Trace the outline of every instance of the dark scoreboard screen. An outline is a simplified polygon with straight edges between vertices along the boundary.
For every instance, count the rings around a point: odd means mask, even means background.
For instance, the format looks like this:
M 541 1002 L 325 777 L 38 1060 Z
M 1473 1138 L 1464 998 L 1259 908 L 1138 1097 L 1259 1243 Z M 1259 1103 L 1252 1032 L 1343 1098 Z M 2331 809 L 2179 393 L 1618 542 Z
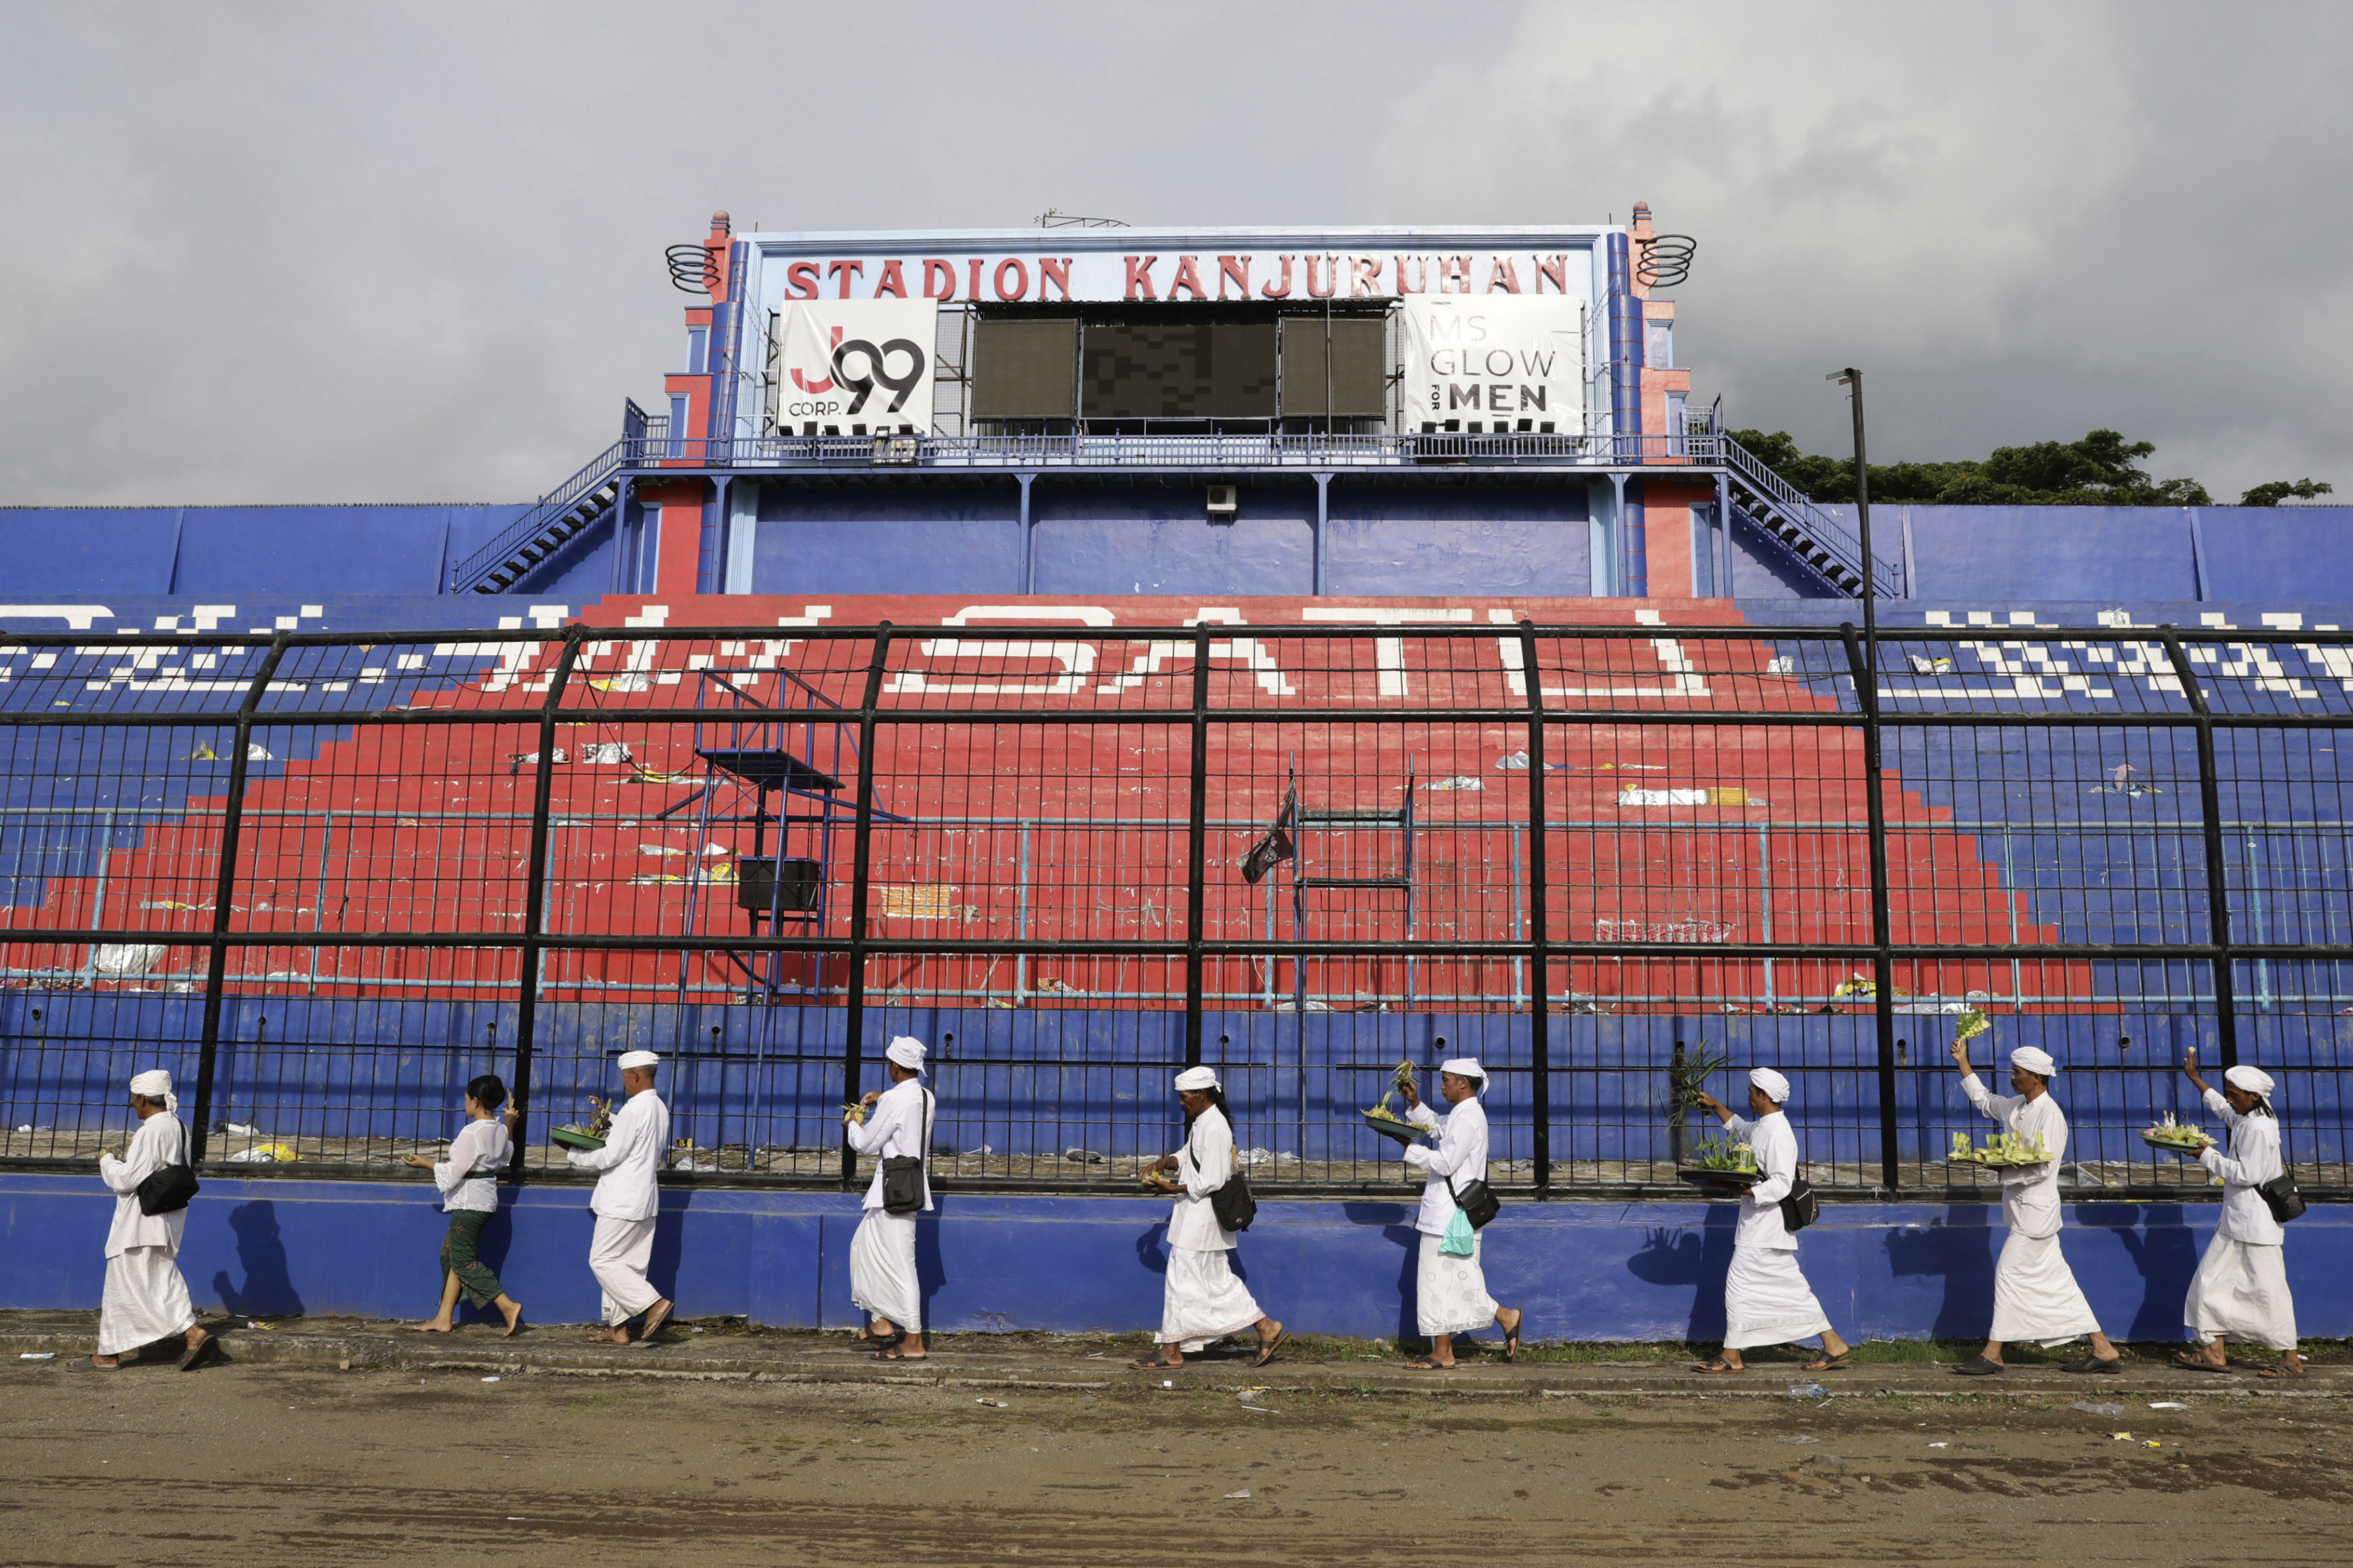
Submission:
M 984 422 L 1271 421 L 1287 417 L 1380 417 L 1388 384 L 1383 304 L 1309 317 L 1265 307 L 1244 315 L 1235 309 L 1137 304 L 1083 307 L 1074 316 L 1026 311 L 986 314 L 975 327 L 970 416 Z
M 1104 418 L 1160 418 L 1274 417 L 1278 413 L 1278 333 L 1274 321 L 1236 323 L 1089 325 L 1083 337 L 1082 404 L 1086 416 Z

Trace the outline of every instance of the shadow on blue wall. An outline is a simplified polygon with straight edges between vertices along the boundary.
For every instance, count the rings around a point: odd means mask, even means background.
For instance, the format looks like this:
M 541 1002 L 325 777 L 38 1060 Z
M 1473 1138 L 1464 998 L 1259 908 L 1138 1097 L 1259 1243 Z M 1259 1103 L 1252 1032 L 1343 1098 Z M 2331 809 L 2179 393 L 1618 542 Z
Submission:
M 2111 1230 L 2129 1256 L 2146 1288 L 2132 1321 L 2116 1337 L 2145 1341 L 2170 1341 L 2181 1337 L 2185 1327 L 2179 1281 L 2194 1275 L 2199 1262 L 2198 1246 L 2182 1205 L 2139 1205 L 2118 1204 L 2079 1206 L 2077 1214 L 2083 1226 Z
M 1650 1227 L 1641 1247 L 1627 1259 L 1626 1269 L 1648 1285 L 1689 1288 L 1694 1291 L 1684 1337 L 1691 1342 L 1721 1341 L 1725 1328 L 1723 1286 L 1730 1267 L 1739 1212 L 1734 1205 L 1712 1204 L 1699 1233 L 1677 1226 Z
M 306 1310 L 291 1279 L 287 1251 L 282 1239 L 274 1201 L 258 1200 L 237 1205 L 227 1220 L 236 1238 L 237 1258 L 245 1277 L 242 1287 L 233 1283 L 227 1270 L 216 1271 L 212 1288 L 229 1313 L 239 1316 L 300 1316 Z
M 1987 1224 L 1984 1205 L 1955 1205 L 1946 1216 L 1925 1226 L 1897 1228 L 1887 1236 L 1891 1272 L 1900 1278 L 1944 1277 L 1943 1297 L 1927 1331 L 1932 1338 L 1966 1339 L 1981 1336 L 1993 1318 L 1994 1230 Z M 1974 1216 L 1974 1221 L 1961 1221 L 1964 1211 Z

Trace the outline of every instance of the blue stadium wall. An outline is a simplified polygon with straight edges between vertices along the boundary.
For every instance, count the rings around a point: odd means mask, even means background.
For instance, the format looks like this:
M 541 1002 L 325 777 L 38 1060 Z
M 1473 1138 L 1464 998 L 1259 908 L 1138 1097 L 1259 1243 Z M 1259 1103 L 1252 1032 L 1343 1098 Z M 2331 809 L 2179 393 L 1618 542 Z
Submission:
M 437 1253 L 444 1226 L 427 1184 L 207 1179 L 191 1214 L 180 1262 L 200 1310 L 247 1315 L 424 1316 L 438 1296 Z M 919 1223 L 917 1254 L 928 1326 L 943 1331 L 1149 1330 L 1160 1321 L 1167 1203 L 1134 1199 L 948 1196 Z M 1698 1204 L 1558 1203 L 1511 1205 L 1483 1236 L 1489 1285 L 1502 1301 L 1526 1307 L 1531 1338 L 1628 1342 L 1718 1339 L 1736 1206 Z M 687 1317 L 733 1316 L 776 1327 L 846 1327 L 859 1321 L 849 1297 L 848 1254 L 860 1200 L 850 1194 L 681 1189 L 664 1191 L 650 1277 Z M 1982 1337 L 1990 1320 L 2000 1211 L 1983 1205 L 1837 1205 L 1800 1237 L 1800 1261 L 1837 1329 L 1850 1340 Z M 1414 1234 L 1408 1203 L 1265 1203 L 1241 1246 L 1237 1265 L 1263 1305 L 1298 1332 L 1414 1337 Z M 2105 1329 L 2120 1339 L 2180 1340 L 2182 1300 L 2217 1213 L 2212 1205 L 2071 1205 L 2061 1244 Z M 43 1310 L 95 1307 L 111 1199 L 94 1178 L 0 1174 L 0 1242 L 11 1262 L 0 1306 Z M 600 1297 L 586 1264 L 592 1225 L 585 1188 L 540 1186 L 512 1192 L 484 1235 L 483 1255 L 535 1322 L 593 1321 Z M 2290 1229 L 2285 1256 L 2302 1334 L 2353 1337 L 2353 1207 L 2318 1207 Z
M 2290 601 L 2353 604 L 2353 508 L 1966 508 L 1889 505 L 1873 510 L 1878 554 L 1899 566 L 1906 599 L 1938 603 Z M 528 510 L 519 505 L 0 509 L 0 559 L 9 563 L 1 595 L 13 605 L 145 597 L 437 595 L 457 562 Z M 1040 483 L 1035 492 L 1035 591 L 1041 594 L 1222 593 L 1309 594 L 1313 588 L 1314 487 L 1300 481 L 1244 484 L 1236 524 L 1206 523 L 1196 482 Z M 1343 478 L 1332 486 L 1324 591 L 1333 595 L 1587 594 L 1592 590 L 1592 488 L 1582 481 L 1525 488 L 1393 482 L 1355 490 Z M 1002 481 L 912 490 L 763 485 L 748 587 L 760 593 L 1021 593 L 1027 565 L 1015 486 Z M 1776 542 L 1742 524 L 1735 528 L 1729 582 L 1714 583 L 1704 561 L 1696 584 L 1652 581 L 1651 593 L 1771 601 L 1823 595 Z M 522 595 L 581 603 L 615 588 L 610 529 L 594 530 L 510 594 L 463 614 L 490 618 L 417 621 L 419 626 L 490 625 Z

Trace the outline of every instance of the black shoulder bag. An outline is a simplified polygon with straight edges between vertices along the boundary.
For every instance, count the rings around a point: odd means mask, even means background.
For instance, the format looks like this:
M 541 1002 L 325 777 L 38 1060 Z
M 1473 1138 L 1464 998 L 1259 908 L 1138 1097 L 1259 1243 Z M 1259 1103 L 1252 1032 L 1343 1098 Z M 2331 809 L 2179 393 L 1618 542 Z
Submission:
M 1213 1214 L 1221 1230 L 1237 1233 L 1246 1231 L 1254 1220 L 1257 1205 L 1239 1161 L 1237 1150 L 1227 1182 L 1208 1195 Z
M 2283 1174 L 2254 1188 L 2263 1200 L 2276 1222 L 2285 1224 L 2304 1215 L 2306 1207 L 2292 1174 L 2287 1172 L 2283 1163 Z
M 186 1158 L 186 1132 L 182 1129 L 180 1158 L 174 1163 L 158 1167 L 139 1184 L 135 1193 L 142 1215 L 151 1216 L 185 1210 L 200 1185 Z
M 1785 1227 L 1792 1234 L 1817 1221 L 1820 1211 L 1819 1200 L 1810 1183 L 1801 1175 L 1793 1175 L 1790 1191 L 1779 1202 L 1778 1206 Z
M 1495 1218 L 1500 1209 L 1500 1200 L 1483 1178 L 1472 1179 L 1458 1190 L 1450 1177 L 1444 1179 L 1450 1195 L 1474 1230 L 1482 1229 Z
M 896 1215 L 921 1212 L 925 1201 L 924 1155 L 910 1156 L 900 1155 L 884 1157 L 881 1165 L 883 1212 Z M 918 1149 L 928 1150 L 932 1113 L 936 1097 L 926 1090 L 923 1130 Z

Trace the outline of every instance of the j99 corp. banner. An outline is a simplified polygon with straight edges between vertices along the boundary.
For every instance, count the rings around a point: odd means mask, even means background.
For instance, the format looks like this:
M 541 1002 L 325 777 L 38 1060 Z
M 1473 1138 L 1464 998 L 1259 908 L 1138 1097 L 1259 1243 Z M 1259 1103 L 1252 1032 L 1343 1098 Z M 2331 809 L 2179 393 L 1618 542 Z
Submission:
M 850 435 L 910 429 L 929 434 L 932 425 L 937 302 L 927 300 L 828 300 L 789 301 L 780 310 L 777 327 L 777 426 L 787 433 Z
M 1583 433 L 1585 365 L 1583 301 L 1575 299 L 1486 295 L 1475 297 L 1408 297 L 1403 308 L 1406 344 L 1402 405 L 1404 430 L 1416 431 L 1429 424 L 1465 430 L 1547 430 L 1568 435 Z

